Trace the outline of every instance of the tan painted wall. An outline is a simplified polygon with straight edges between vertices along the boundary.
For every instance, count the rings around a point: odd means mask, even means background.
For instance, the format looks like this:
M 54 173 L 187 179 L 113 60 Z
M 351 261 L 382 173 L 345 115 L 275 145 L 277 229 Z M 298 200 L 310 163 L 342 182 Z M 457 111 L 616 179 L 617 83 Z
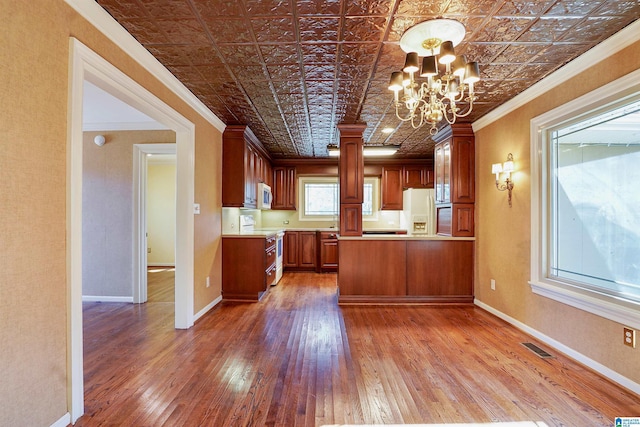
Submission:
M 176 209 L 176 165 L 174 161 L 173 164 L 149 164 L 147 175 L 148 179 L 147 204 L 147 245 L 150 250 L 147 256 L 147 265 L 158 266 L 175 265 L 175 241 Z
M 175 143 L 175 131 L 127 131 L 83 132 L 83 296 L 94 296 L 133 297 L 133 204 L 133 145 L 148 143 Z M 101 148 L 92 142 L 97 134 L 103 134 L 107 141 Z
M 530 119 L 606 84 L 640 67 L 640 43 L 636 43 L 615 55 L 612 59 L 595 65 L 590 69 L 486 127 L 476 131 L 476 170 L 477 206 L 476 227 L 477 231 L 475 289 L 476 297 L 483 302 L 539 331 L 636 382 L 640 382 L 640 352 L 622 344 L 622 325 L 532 293 L 529 283 L 530 269 L 531 186 L 530 181 Z M 514 154 L 516 171 L 514 178 L 513 208 L 508 207 L 506 193 L 495 190 L 495 176 L 490 173 L 492 163 L 505 161 L 509 152 Z M 490 289 L 490 278 L 496 279 L 496 291 Z
M 76 13 L 61 0 L 2 1 L 0 5 L 0 16 L 4 17 L 0 30 L 0 100 L 0 170 L 2 174 L 0 198 L 0 375 L 2 382 L 0 389 L 0 425 L 50 426 L 67 412 L 66 360 L 67 356 L 67 307 L 65 225 L 66 205 L 66 166 L 69 36 L 77 38 L 193 122 L 196 128 L 195 201 L 201 204 L 202 214 L 195 217 L 195 312 L 200 310 L 220 295 L 221 133 L 189 107 Z M 212 285 L 207 290 L 204 284 L 206 275 L 211 275 Z

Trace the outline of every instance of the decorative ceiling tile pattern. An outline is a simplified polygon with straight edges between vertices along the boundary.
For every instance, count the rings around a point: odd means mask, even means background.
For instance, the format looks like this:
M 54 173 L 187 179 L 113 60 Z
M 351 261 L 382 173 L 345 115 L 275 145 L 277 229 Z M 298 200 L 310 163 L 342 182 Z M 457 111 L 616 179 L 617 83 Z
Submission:
M 188 0 L 96 0 L 100 4 L 226 124 L 247 124 L 275 158 L 327 157 L 326 145 L 339 142 L 337 125 L 341 123 L 366 123 L 365 144 L 401 144 L 399 157 L 423 157 L 432 155 L 433 143 L 426 128 L 415 130 L 395 117 L 392 93 L 387 90 L 390 73 L 404 65 L 404 55 L 398 43 L 404 31 L 419 22 L 440 17 L 459 20 L 468 30 L 456 52 L 480 63 L 482 81 L 476 86 L 480 100 L 466 121 L 473 122 L 640 17 L 640 2 L 635 0 Z M 396 130 L 390 136 L 380 131 L 390 126 Z

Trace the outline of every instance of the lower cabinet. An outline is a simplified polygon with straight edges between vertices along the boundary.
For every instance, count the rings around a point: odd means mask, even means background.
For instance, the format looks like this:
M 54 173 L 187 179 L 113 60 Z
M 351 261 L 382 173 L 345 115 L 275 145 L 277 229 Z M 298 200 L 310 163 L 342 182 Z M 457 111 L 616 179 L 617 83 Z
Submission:
M 319 252 L 319 271 L 324 272 L 336 272 L 338 269 L 338 245 L 337 232 L 318 232 Z
M 315 270 L 317 265 L 316 238 L 316 231 L 285 231 L 284 241 L 283 268 L 290 270 Z
M 247 301 L 258 301 L 263 297 L 274 282 L 276 277 L 276 256 L 275 235 L 263 237 L 223 237 L 222 242 L 222 296 L 224 300 Z
M 472 303 L 474 298 L 473 277 L 474 242 L 470 240 L 385 240 L 363 239 L 354 240 L 342 239 L 340 243 L 338 281 L 339 303 Z

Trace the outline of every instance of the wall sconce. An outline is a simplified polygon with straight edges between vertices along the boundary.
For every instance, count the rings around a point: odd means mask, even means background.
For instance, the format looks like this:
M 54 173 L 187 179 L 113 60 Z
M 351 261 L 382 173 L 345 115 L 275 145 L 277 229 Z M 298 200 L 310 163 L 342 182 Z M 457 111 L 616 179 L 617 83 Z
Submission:
M 496 174 L 496 188 L 500 191 L 508 190 L 508 199 L 509 207 L 513 206 L 512 205 L 512 191 L 514 187 L 514 182 L 509 178 L 514 169 L 513 155 L 510 152 L 507 157 L 507 161 L 503 163 L 498 163 L 492 164 L 492 174 Z M 505 183 L 500 183 L 500 176 L 501 172 L 505 174 Z

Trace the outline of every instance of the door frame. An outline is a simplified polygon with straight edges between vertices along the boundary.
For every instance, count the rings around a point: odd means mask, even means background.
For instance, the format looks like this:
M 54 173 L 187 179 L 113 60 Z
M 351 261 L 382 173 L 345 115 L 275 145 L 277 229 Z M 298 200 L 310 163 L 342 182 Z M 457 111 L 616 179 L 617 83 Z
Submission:
M 176 154 L 176 143 L 159 143 L 157 144 L 134 144 L 133 149 L 133 193 L 134 247 L 133 251 L 134 257 L 133 276 L 133 303 L 142 303 L 147 302 L 147 216 L 148 160 L 147 155 Z M 177 254 L 177 248 L 174 248 L 174 254 Z
M 176 269 L 175 328 L 186 329 L 194 324 L 194 186 L 195 125 L 136 82 L 75 38 L 70 37 L 69 94 L 67 153 L 67 231 L 68 347 L 68 404 L 72 422 L 76 421 L 84 413 L 82 291 L 82 186 L 83 132 L 82 128 L 83 100 L 83 82 L 87 80 L 176 132 Z

